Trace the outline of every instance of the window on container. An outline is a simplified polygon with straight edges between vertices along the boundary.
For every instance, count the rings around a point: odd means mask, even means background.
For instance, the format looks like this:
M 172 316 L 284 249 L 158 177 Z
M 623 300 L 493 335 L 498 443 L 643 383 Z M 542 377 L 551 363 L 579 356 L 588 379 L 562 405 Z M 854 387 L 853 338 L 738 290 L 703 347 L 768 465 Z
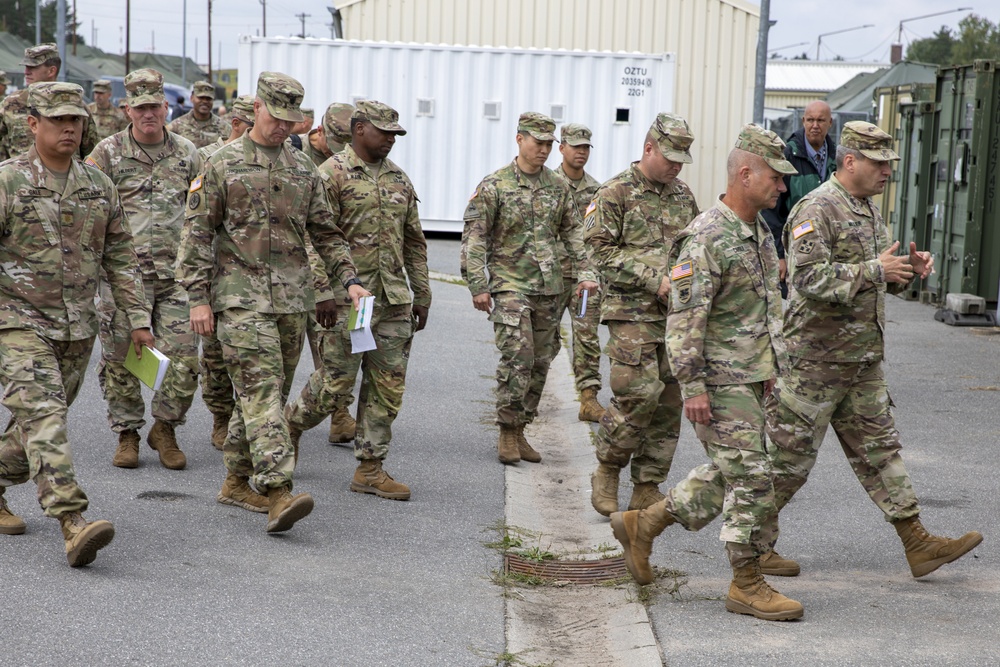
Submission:
M 434 117 L 434 99 L 424 99 L 418 98 L 417 103 L 417 116 Z
M 630 109 L 626 108 L 617 108 L 615 116 L 615 122 L 625 124 L 629 123 Z
M 501 111 L 501 102 L 484 102 L 483 109 L 483 114 L 485 118 L 493 120 L 499 120 Z
M 550 108 L 550 117 L 557 123 L 561 123 L 565 120 L 565 116 L 566 106 L 563 104 L 553 104 Z

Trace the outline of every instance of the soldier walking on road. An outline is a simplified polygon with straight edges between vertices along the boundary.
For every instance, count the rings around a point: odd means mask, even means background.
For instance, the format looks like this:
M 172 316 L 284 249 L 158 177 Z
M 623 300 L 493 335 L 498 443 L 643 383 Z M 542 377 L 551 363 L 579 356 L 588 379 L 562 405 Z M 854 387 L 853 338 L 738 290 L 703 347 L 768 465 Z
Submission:
M 969 552 L 983 540 L 975 530 L 956 540 L 929 535 L 919 520 L 920 507 L 903 462 L 883 369 L 886 294 L 903 292 L 912 280 L 925 278 L 933 271 L 933 257 L 911 242 L 908 255 L 897 256 L 898 242 L 890 244 L 889 231 L 872 197 L 882 192 L 891 174 L 891 162 L 900 158 L 892 149 L 892 138 L 869 122 L 853 121 L 844 125 L 837 150 L 835 175 L 796 204 L 785 227 L 790 295 L 784 330 L 791 362 L 790 372 L 780 379 L 768 403 L 768 435 L 776 446 L 774 456 L 776 504 L 780 510 L 805 483 L 815 461 L 828 425 L 832 425 L 857 479 L 900 536 L 913 577 L 921 577 Z
M 663 112 L 657 116 L 645 138 L 641 159 L 605 183 L 598 191 L 584 221 L 586 239 L 592 251 L 591 257 L 605 287 L 602 297 L 601 320 L 608 326 L 610 337 L 606 350 L 611 366 L 610 383 L 614 396 L 597 429 L 597 469 L 592 477 L 592 506 L 605 517 L 618 510 L 619 471 L 631 462 L 631 477 L 634 487 L 629 509 L 646 508 L 664 497 L 657 487 L 667 478 L 681 426 L 681 393 L 671 373 L 664 340 L 670 283 L 669 252 L 674 238 L 699 212 L 692 191 L 678 176 L 684 164 L 692 163 L 690 148 L 694 139 L 686 120 Z
M 377 101 L 359 101 L 351 120 L 352 142 L 322 166 L 335 221 L 347 237 L 358 276 L 376 298 L 370 327 L 378 348 L 354 355 L 345 317 L 319 335 L 320 366 L 313 372 L 297 400 L 290 404 L 286 414 L 293 443 L 297 445 L 301 433 L 317 425 L 336 409 L 346 411 L 352 400 L 352 393 L 359 367 L 362 373 L 354 456 L 360 461 L 350 486 L 351 490 L 397 500 L 409 500 L 411 490 L 382 469 L 391 442 L 391 426 L 401 408 L 413 334 L 425 328 L 431 301 L 426 244 L 420 224 L 415 190 L 406 174 L 387 157 L 398 137 L 407 134 L 398 123 L 398 112 Z M 338 306 L 349 306 L 350 300 L 345 290 L 333 289 Z
M 112 89 L 110 80 L 100 79 L 92 83 L 94 102 L 87 105 L 87 109 L 95 123 L 99 138 L 103 139 L 126 129 L 130 121 L 128 117 L 120 110 L 114 107 L 110 102 Z
M 345 237 L 334 222 L 321 177 L 307 157 L 284 144 L 293 125 L 302 119 L 299 108 L 304 92 L 300 82 L 284 74 L 263 71 L 258 80 L 252 131 L 213 154 L 189 189 L 186 220 L 178 256 L 177 279 L 188 290 L 192 329 L 199 334 L 212 333 L 216 320 L 226 362 L 238 399 L 223 452 L 228 474 L 218 501 L 262 512 L 247 480 L 268 497 L 268 532 L 284 532 L 313 510 L 313 498 L 308 494 L 291 495 L 294 460 L 284 407 L 302 348 L 307 312 L 315 307 L 323 311 L 322 322 L 329 326 L 336 313 L 332 301 L 316 305 L 306 244 L 309 239 L 325 264 L 326 274 L 342 283 L 354 303 L 367 293 L 358 282 Z
M 550 364 L 559 349 L 558 331 L 561 300 L 564 289 L 560 253 L 564 248 L 578 278 L 577 293 L 599 288 L 587 263 L 581 232 L 581 221 L 567 183 L 544 166 L 553 146 L 555 125 L 551 118 L 530 111 L 519 116 L 516 138 L 519 152 L 513 162 L 483 179 L 471 197 L 464 215 L 461 270 L 472 294 L 474 308 L 489 313 L 501 358 L 497 370 L 497 422 L 500 427 L 497 456 L 502 463 L 539 462 L 542 456 L 524 439 L 524 427 L 534 420 Z
M 667 345 L 671 366 L 681 386 L 685 415 L 692 421 L 712 464 L 697 468 L 661 501 L 647 509 L 611 514 L 611 524 L 616 538 L 623 544 L 628 568 L 639 585 L 651 583 L 653 576 L 647 561 L 654 537 L 675 521 L 694 531 L 705 524 L 701 499 L 705 471 L 720 477 L 724 488 L 722 539 L 734 574 L 725 606 L 730 611 L 768 620 L 790 620 L 803 616 L 803 606 L 772 589 L 762 577 L 760 559 L 769 549 L 778 520 L 768 451 L 765 442 L 764 403 L 787 359 L 781 332 L 782 305 L 778 285 L 778 260 L 772 236 L 759 211 L 773 207 L 785 186 L 781 176 L 795 171 L 782 155 L 783 143 L 774 133 L 754 125 L 745 125 L 729 158 L 727 191 L 721 200 L 677 235 L 671 257 L 671 310 L 667 323 Z
M 581 404 L 578 416 L 579 421 L 598 422 L 606 409 L 596 400 L 601 387 L 600 366 L 600 344 L 598 332 L 601 299 L 600 290 L 589 291 L 585 315 L 580 317 L 582 298 L 577 296 L 575 287 L 577 283 L 569 257 L 564 252 L 561 258 L 564 280 L 564 293 L 559 315 L 569 308 L 571 321 L 573 368 Z M 563 159 L 555 173 L 563 177 L 569 185 L 578 211 L 582 219 L 600 184 L 583 169 L 590 157 L 592 132 L 583 124 L 565 124 L 560 130 L 560 141 L 559 150 Z
M 35 139 L 27 153 L 0 165 L 0 300 L 0 380 L 5 386 L 2 401 L 13 415 L 6 431 L 0 438 L 0 534 L 21 534 L 26 524 L 8 509 L 2 496 L 6 487 L 33 479 L 38 487 L 38 498 L 46 516 L 60 519 L 69 566 L 88 565 L 115 534 L 109 521 L 88 522 L 82 515 L 88 506 L 87 496 L 77 483 L 67 433 L 67 413 L 82 384 L 98 329 L 94 300 L 101 271 L 129 322 L 131 343 L 140 354 L 142 345 L 153 346 L 149 314 L 142 300 L 142 289 L 132 239 L 113 183 L 104 174 L 75 160 L 87 117 L 82 88 L 76 84 L 49 82 L 32 84 L 27 97 L 28 125 Z
M 190 330 L 187 294 L 175 281 L 174 269 L 184 216 L 184 206 L 190 182 L 200 172 L 201 162 L 193 143 L 164 129 L 167 110 L 162 74 L 154 69 L 139 69 L 124 78 L 131 122 L 127 129 L 102 140 L 86 160 L 110 177 L 117 187 L 129 223 L 140 268 L 146 305 L 152 315 L 153 328 L 160 350 L 171 360 L 161 388 L 153 394 L 151 413 L 155 420 L 146 441 L 158 454 L 161 465 L 178 471 L 186 466 L 186 457 L 177 445 L 175 429 L 184 423 L 198 386 L 198 336 Z M 139 460 L 139 431 L 144 425 L 145 404 L 139 379 L 124 367 L 130 329 L 124 313 L 119 310 L 107 285 L 100 285 L 100 303 L 102 355 L 97 374 L 108 409 L 108 420 L 112 431 L 118 434 L 118 445 L 111 463 L 120 468 L 137 468 Z
M 211 440 L 214 447 L 222 452 L 227 435 L 229 423 L 235 406 L 235 400 L 233 386 L 225 365 L 221 344 L 214 331 L 201 335 L 201 378 L 202 397 L 213 418 Z M 203 163 L 223 146 L 242 137 L 254 124 L 253 95 L 243 95 L 234 100 L 231 112 L 226 116 L 232 128 L 229 136 L 209 145 L 198 149 L 198 153 Z
M 28 125 L 28 89 L 32 83 L 56 81 L 61 67 L 61 60 L 56 43 L 45 43 L 25 49 L 23 58 L 19 64 L 24 66 L 25 87 L 4 99 L 0 106 L 0 162 L 26 153 L 33 144 L 33 136 Z M 90 152 L 100 139 L 94 119 L 89 116 L 84 121 L 84 130 L 78 153 L 81 159 Z
M 194 83 L 192 97 L 192 110 L 171 121 L 167 127 L 168 131 L 178 134 L 192 142 L 197 148 L 201 148 L 230 135 L 230 126 L 227 122 L 213 113 L 212 109 L 215 97 L 215 86 L 206 80 Z

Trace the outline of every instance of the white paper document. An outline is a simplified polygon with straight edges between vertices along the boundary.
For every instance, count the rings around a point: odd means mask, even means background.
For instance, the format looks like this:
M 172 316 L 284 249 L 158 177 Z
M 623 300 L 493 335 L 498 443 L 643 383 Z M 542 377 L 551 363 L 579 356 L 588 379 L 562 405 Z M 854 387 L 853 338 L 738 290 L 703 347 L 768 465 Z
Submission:
M 348 324 L 352 345 L 352 353 L 357 354 L 376 349 L 376 344 L 371 329 L 371 324 L 374 308 L 375 296 L 368 296 L 360 298 L 357 310 L 352 305 L 348 320 Z

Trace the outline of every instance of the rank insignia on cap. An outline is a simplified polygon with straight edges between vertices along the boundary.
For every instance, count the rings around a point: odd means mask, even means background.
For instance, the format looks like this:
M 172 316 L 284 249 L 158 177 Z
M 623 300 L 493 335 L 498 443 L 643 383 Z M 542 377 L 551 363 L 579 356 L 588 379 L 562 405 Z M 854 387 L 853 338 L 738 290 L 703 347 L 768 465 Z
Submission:
M 592 200 L 588 206 L 585 212 L 585 216 L 589 216 L 590 214 L 596 210 L 596 200 Z
M 194 192 L 202 187 L 202 177 L 198 176 L 192 181 L 190 185 L 189 192 Z
M 805 235 L 815 231 L 812 221 L 806 221 L 801 223 L 792 229 L 792 235 L 794 241 Z
M 689 260 L 688 262 L 684 262 L 674 266 L 671 272 L 671 280 L 678 280 L 692 275 L 693 273 L 692 263 Z

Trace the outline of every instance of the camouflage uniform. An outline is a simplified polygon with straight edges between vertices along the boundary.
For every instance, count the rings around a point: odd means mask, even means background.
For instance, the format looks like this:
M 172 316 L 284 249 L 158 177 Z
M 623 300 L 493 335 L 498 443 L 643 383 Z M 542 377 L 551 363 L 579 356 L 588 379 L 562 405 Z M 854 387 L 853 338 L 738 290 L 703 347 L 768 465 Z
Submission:
M 872 198 L 858 199 L 849 194 L 835 175 L 806 196 L 792 210 L 785 232 L 789 273 L 790 303 L 785 319 L 785 336 L 791 361 L 790 373 L 781 378 L 768 403 L 768 434 L 777 446 L 774 456 L 776 500 L 780 509 L 807 480 L 828 425 L 832 425 L 856 476 L 888 521 L 896 522 L 918 516 L 920 508 L 901 457 L 901 446 L 891 410 L 892 405 L 881 364 L 884 353 L 885 294 L 903 292 L 907 286 L 885 281 L 880 255 L 893 241 Z M 863 138 L 846 126 L 841 144 L 858 149 Z M 888 148 L 877 160 L 899 159 Z M 884 135 L 884 146 L 892 145 L 888 135 Z
M 110 105 L 105 109 L 101 109 L 96 101 L 87 105 L 87 109 L 95 123 L 99 138 L 103 139 L 126 129 L 130 122 L 127 116 L 120 110 Z M 92 91 L 111 93 L 111 82 L 103 79 L 94 82 Z
M 778 262 L 773 239 L 762 216 L 749 225 L 721 201 L 677 235 L 671 277 L 671 312 L 668 318 L 666 339 L 669 359 L 685 400 L 708 392 L 712 413 L 711 424 L 695 424 L 695 431 L 726 484 L 721 539 L 728 547 L 735 568 L 746 555 L 758 556 L 769 550 L 770 529 L 776 518 L 770 468 L 764 437 L 764 382 L 776 378 L 779 368 L 788 363 L 781 336 L 781 300 L 778 288 Z M 699 468 L 691 482 L 684 480 L 668 496 L 666 508 L 687 527 L 698 527 L 704 509 L 698 502 L 686 507 L 682 500 L 698 496 L 703 471 Z M 754 553 L 745 553 L 748 545 Z
M 303 143 L 302 152 L 318 167 L 324 163 L 330 156 L 316 149 L 311 142 L 311 135 L 319 131 L 315 129 L 308 134 L 301 135 L 302 145 Z
M 3 88 L 3 92 L 0 92 L 0 102 L 6 97 L 6 90 L 12 83 L 5 71 L 0 70 L 0 84 Z
M 679 435 L 682 409 L 679 386 L 671 374 L 664 341 L 667 306 L 656 297 L 662 278 L 668 275 L 669 252 L 674 238 L 699 212 L 692 191 L 680 178 L 665 186 L 652 181 L 634 164 L 605 183 L 598 191 L 585 220 L 585 236 L 604 287 L 600 320 L 608 326 L 610 338 L 605 350 L 611 363 L 610 385 L 614 395 L 597 431 L 597 457 L 600 462 L 620 469 L 631 461 L 631 478 L 634 484 L 661 483 L 668 474 Z M 685 153 L 692 139 L 684 126 L 661 113 L 652 129 L 660 128 L 660 136 L 677 135 Z
M 300 353 L 307 312 L 314 308 L 313 278 L 305 248 L 308 237 L 326 264 L 326 272 L 344 283 L 357 279 L 346 240 L 335 223 L 325 193 L 323 179 L 305 155 L 282 145 L 273 164 L 247 134 L 214 153 L 191 185 L 177 266 L 177 278 L 188 292 L 190 307 L 210 305 L 217 315 L 218 335 L 238 398 L 224 452 L 225 465 L 231 474 L 251 478 L 257 490 L 290 487 L 294 465 L 284 409 Z M 259 77 L 258 94 L 273 117 L 296 121 L 301 118 L 297 111 L 302 95 L 301 84 L 284 75 L 266 72 Z
M 220 139 L 224 140 L 229 137 L 231 130 L 230 124 L 220 117 L 210 112 L 208 118 L 204 120 L 198 120 L 194 115 L 194 109 L 170 122 L 167 126 L 168 131 L 178 134 L 192 142 L 199 149 Z M 201 81 L 194 83 L 192 97 L 208 97 L 214 99 L 215 95 L 215 88 L 210 82 Z
M 577 390 L 581 392 L 589 387 L 593 387 L 599 390 L 601 386 L 600 369 L 600 344 L 598 330 L 600 315 L 601 294 L 598 290 L 588 296 L 587 312 L 583 318 L 579 317 L 581 298 L 577 296 L 576 286 L 580 282 L 574 274 L 573 267 L 568 255 L 563 251 L 561 259 L 564 281 L 564 289 L 560 311 L 560 316 L 568 308 L 570 312 L 572 331 L 572 350 L 573 366 Z M 575 205 L 582 219 L 587 208 L 601 184 L 585 172 L 582 181 L 575 183 L 568 178 L 560 165 L 554 172 L 565 180 L 570 188 Z
M 137 143 L 128 129 L 101 141 L 86 161 L 110 176 L 117 188 L 131 228 L 143 283 L 146 305 L 152 314 L 157 346 L 171 361 L 161 388 L 152 398 L 151 413 L 155 419 L 177 426 L 183 424 L 197 388 L 198 368 L 198 336 L 190 330 L 187 295 L 175 281 L 174 268 L 184 217 L 184 205 L 191 180 L 200 172 L 201 162 L 193 143 L 175 134 L 164 132 L 165 142 L 159 152 L 151 155 Z M 108 405 L 108 422 L 115 433 L 143 428 L 145 406 L 139 380 L 123 366 L 131 330 L 118 309 L 107 286 L 101 283 L 100 300 L 102 358 L 98 371 L 101 388 Z
M 579 216 L 568 186 L 555 173 L 543 166 L 535 184 L 517 167 L 516 160 L 487 177 L 480 183 L 469 202 L 464 215 L 461 270 L 473 296 L 489 292 L 494 300 L 494 307 L 490 315 L 501 357 L 497 370 L 497 423 L 503 427 L 518 428 L 533 421 L 551 361 L 559 351 L 559 309 L 564 286 L 559 248 L 564 247 L 581 281 L 596 280 L 586 263 Z M 548 131 L 531 134 L 540 140 L 553 140 L 554 122 L 539 114 L 523 114 L 545 120 L 536 125 Z
M 24 154 L 33 144 L 33 136 L 27 124 L 28 108 L 28 86 L 9 96 L 5 97 L 0 105 L 0 162 Z M 96 125 L 92 117 L 85 122 L 83 137 L 79 153 L 81 159 L 87 155 L 100 140 Z
M 335 220 L 349 241 L 359 280 L 376 297 L 371 329 L 378 349 L 352 355 L 350 335 L 343 315 L 331 330 L 320 329 L 318 344 L 322 362 L 287 413 L 290 426 L 301 431 L 314 427 L 334 410 L 349 408 L 359 366 L 362 372 L 355 450 L 356 459 L 384 459 L 389 451 L 392 424 L 401 407 L 405 384 L 405 377 L 414 330 L 411 305 L 431 307 L 426 244 L 419 221 L 416 192 L 405 173 L 386 157 L 374 176 L 350 145 L 323 164 L 319 171 L 327 176 L 327 188 Z M 348 312 L 350 300 L 344 288 L 335 288 L 334 295 L 342 313 Z M 371 115 L 372 103 L 365 102 L 358 105 Z
M 86 510 L 88 498 L 76 482 L 66 428 L 67 412 L 81 386 L 98 329 L 98 317 L 93 303 L 101 270 L 134 329 L 150 327 L 149 316 L 141 300 L 141 287 L 132 240 L 113 182 L 97 170 L 73 160 L 64 188 L 45 168 L 33 146 L 23 155 L 0 166 L 0 262 L 5 268 L 0 274 L 0 380 L 5 386 L 2 402 L 12 412 L 12 422 L 0 439 L 0 486 L 37 481 L 39 502 L 48 517 Z M 51 105 L 52 115 L 83 114 L 82 89 L 74 84 L 45 83 L 32 85 L 42 102 Z M 72 97 L 79 111 L 70 110 L 62 99 Z

